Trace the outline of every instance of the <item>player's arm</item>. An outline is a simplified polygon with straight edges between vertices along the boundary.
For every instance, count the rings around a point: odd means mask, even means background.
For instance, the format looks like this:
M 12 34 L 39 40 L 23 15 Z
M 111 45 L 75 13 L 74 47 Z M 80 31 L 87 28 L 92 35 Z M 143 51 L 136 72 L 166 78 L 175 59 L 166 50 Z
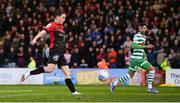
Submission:
M 47 32 L 44 30 L 43 30 L 37 34 L 33 39 L 31 42 L 31 45 L 34 45 L 40 37 L 44 36 Z
M 132 44 L 132 48 L 135 49 L 143 49 L 147 48 L 151 49 L 155 47 L 151 44 L 147 45 L 143 45 L 136 43 L 133 42 Z
M 48 23 L 50 24 L 46 25 L 46 27 L 40 32 L 35 36 L 31 43 L 31 45 L 34 45 L 39 38 L 43 36 L 47 33 L 49 33 L 49 32 L 54 30 L 54 28 L 53 23 Z

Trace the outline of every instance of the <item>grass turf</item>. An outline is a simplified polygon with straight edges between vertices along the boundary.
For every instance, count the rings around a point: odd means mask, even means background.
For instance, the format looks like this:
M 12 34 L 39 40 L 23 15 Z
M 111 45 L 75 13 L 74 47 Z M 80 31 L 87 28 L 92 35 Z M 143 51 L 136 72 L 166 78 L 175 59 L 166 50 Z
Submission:
M 151 94 L 146 92 L 146 88 L 144 87 L 120 87 L 116 88 L 115 94 L 111 94 L 108 86 L 102 85 L 94 86 L 90 86 L 76 85 L 76 89 L 84 95 L 78 96 L 73 96 L 69 91 L 65 85 L 0 85 L 0 102 L 180 102 L 180 88 L 178 87 L 160 87 L 156 88 L 161 92 L 157 94 Z

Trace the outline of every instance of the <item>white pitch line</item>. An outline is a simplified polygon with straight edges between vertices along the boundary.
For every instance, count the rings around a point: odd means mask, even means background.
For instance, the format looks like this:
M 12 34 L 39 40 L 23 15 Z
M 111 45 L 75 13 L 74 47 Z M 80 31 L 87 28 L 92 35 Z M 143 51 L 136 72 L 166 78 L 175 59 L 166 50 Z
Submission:
M 0 93 L 9 92 L 31 92 L 35 90 L 0 90 Z
M 0 98 L 6 98 L 11 97 L 15 97 L 28 96 L 47 96 L 51 95 L 64 94 L 68 94 L 66 93 L 55 93 L 53 94 L 25 94 L 11 95 L 3 95 L 5 96 L 1 95 L 0 94 Z

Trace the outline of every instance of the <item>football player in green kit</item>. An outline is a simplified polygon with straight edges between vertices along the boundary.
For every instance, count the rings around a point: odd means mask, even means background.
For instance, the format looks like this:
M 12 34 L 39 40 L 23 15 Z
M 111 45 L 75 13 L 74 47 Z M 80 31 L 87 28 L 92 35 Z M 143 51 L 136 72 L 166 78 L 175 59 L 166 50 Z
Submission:
M 133 50 L 133 54 L 132 54 L 130 62 L 129 69 L 128 73 L 122 76 L 116 80 L 111 83 L 110 85 L 110 89 L 112 93 L 115 91 L 115 87 L 116 87 L 118 83 L 122 83 L 128 80 L 133 77 L 135 72 L 136 72 L 139 67 L 144 69 L 144 70 L 148 71 L 148 90 L 146 90 L 150 93 L 158 93 L 158 91 L 154 88 L 153 88 L 152 84 L 154 79 L 155 73 L 155 68 L 148 62 L 146 58 L 146 54 L 144 49 L 152 49 L 155 47 L 151 44 L 147 45 L 145 45 L 146 40 L 146 36 L 145 34 L 147 33 L 148 29 L 146 25 L 144 24 L 140 24 L 139 27 L 139 31 L 138 33 L 134 35 L 133 40 L 132 46 Z

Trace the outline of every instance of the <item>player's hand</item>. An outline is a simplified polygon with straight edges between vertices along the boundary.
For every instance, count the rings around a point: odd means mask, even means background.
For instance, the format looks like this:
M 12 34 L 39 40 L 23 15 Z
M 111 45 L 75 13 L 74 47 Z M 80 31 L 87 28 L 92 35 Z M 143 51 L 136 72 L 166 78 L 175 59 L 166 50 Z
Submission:
M 149 49 L 153 49 L 154 47 L 154 45 L 150 44 L 146 47 Z
M 33 39 L 30 43 L 31 45 L 35 45 L 36 44 L 36 40 Z

